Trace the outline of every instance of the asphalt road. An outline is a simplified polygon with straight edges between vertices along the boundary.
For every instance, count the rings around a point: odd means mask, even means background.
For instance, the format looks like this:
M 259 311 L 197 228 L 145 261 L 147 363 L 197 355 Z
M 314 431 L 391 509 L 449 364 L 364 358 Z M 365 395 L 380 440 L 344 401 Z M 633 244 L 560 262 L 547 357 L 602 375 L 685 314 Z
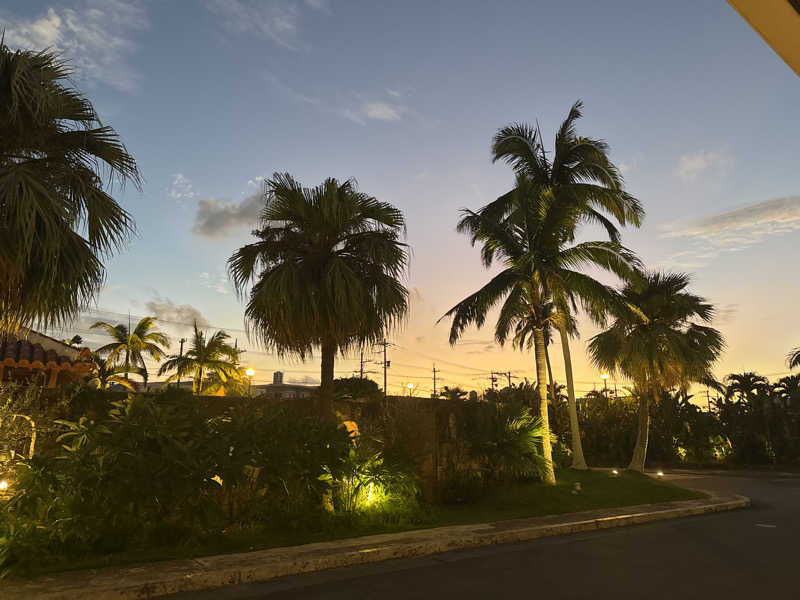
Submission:
M 247 584 L 170 597 L 174 599 L 250 600 L 266 598 L 273 600 L 306 599 L 377 600 L 445 598 L 492 600 L 497 598 L 566 599 L 631 599 L 758 598 L 800 598 L 800 475 L 769 473 L 708 473 L 687 471 L 667 473 L 666 477 L 681 485 L 709 491 L 744 494 L 752 499 L 752 508 L 742 510 L 540 540 L 332 570 L 283 578 L 261 584 Z

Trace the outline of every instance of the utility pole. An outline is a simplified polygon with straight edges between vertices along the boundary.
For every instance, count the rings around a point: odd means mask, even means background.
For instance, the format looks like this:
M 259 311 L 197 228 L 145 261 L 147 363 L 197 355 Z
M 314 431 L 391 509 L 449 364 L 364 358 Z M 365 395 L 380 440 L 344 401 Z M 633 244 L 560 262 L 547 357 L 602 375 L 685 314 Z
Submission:
M 490 374 L 491 389 L 494 390 L 496 387 L 497 378 L 496 375 L 499 375 L 503 373 L 497 373 L 493 371 Z
M 383 346 L 383 359 L 382 366 L 383 364 L 384 382 L 384 397 L 387 398 L 387 370 L 390 366 L 390 361 L 387 360 L 387 348 L 389 344 L 385 339 L 378 345 Z
M 508 383 L 508 388 L 511 388 L 511 378 L 512 376 L 510 371 L 509 371 L 505 373 Z
M 436 398 L 437 396 L 437 372 L 441 372 L 435 367 L 434 363 L 433 370 L 433 397 Z
M 360 379 L 364 379 L 364 359 L 363 346 L 360 351 Z

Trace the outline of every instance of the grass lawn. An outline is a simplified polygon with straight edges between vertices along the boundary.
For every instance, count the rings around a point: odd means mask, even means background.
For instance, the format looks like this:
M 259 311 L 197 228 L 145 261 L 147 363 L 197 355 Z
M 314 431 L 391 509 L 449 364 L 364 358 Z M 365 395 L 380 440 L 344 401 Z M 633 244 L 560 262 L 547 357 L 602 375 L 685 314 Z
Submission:
M 128 565 L 154 561 L 248 551 L 376 534 L 452 525 L 488 522 L 632 505 L 701 498 L 703 494 L 633 472 L 623 472 L 617 477 L 611 477 L 608 471 L 567 471 L 558 472 L 558 485 L 550 487 L 537 483 L 514 484 L 492 490 L 476 502 L 469 504 L 407 507 L 348 516 L 330 515 L 311 524 L 281 530 L 238 532 L 186 545 L 88 557 L 54 565 L 38 565 L 31 576 L 58 571 Z M 576 495 L 571 494 L 575 482 L 581 483 L 582 491 Z

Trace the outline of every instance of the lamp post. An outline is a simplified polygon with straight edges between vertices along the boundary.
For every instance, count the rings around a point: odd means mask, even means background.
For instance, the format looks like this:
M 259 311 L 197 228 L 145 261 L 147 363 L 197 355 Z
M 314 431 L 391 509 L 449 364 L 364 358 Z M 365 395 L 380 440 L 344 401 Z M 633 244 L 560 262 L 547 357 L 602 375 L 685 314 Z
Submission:
M 409 391 L 409 398 L 410 396 L 411 398 L 414 387 L 414 385 L 413 383 L 409 383 L 408 382 L 407 387 Z
M 604 388 L 604 396 L 607 392 L 607 380 L 610 376 L 606 373 L 601 373 L 600 377 L 603 381 Z
M 248 396 L 252 397 L 252 379 L 255 373 L 254 369 L 250 368 L 248 368 L 245 373 L 248 378 Z

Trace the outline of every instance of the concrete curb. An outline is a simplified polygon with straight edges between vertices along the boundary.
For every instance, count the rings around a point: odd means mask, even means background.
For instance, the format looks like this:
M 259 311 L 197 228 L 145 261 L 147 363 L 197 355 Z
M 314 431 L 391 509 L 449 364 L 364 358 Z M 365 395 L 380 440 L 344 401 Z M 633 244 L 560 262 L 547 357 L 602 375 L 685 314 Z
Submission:
M 47 600 L 138 600 L 182 592 L 197 591 L 226 585 L 266 581 L 283 576 L 394 559 L 428 555 L 460 549 L 533 540 L 538 538 L 617 527 L 731 510 L 750 506 L 750 499 L 743 496 L 724 496 L 705 499 L 663 503 L 490 523 L 453 526 L 363 537 L 244 553 L 185 560 L 168 561 L 136 567 L 114 568 L 59 574 L 30 581 L 0 586 L 0 596 L 6 600 L 38 599 Z

